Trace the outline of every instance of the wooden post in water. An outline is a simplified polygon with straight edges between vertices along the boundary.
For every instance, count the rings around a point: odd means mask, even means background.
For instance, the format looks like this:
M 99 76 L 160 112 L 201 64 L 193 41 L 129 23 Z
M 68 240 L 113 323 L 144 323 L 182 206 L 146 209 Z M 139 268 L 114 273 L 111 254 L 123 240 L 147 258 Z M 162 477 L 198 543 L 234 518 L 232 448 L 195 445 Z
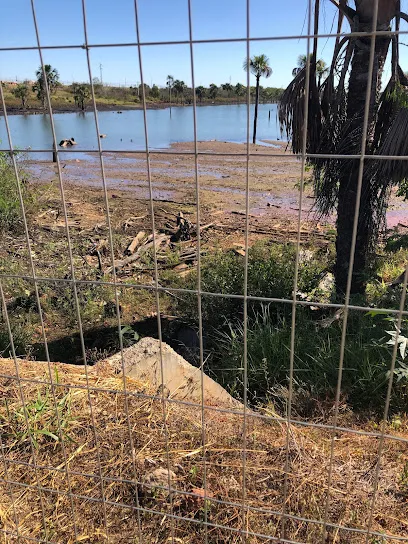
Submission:
M 57 154 L 56 149 L 55 142 L 53 142 L 53 149 L 52 158 L 52 162 L 55 163 L 57 162 Z
M 269 111 L 268 121 L 269 120 L 270 122 L 271 113 L 270 109 Z

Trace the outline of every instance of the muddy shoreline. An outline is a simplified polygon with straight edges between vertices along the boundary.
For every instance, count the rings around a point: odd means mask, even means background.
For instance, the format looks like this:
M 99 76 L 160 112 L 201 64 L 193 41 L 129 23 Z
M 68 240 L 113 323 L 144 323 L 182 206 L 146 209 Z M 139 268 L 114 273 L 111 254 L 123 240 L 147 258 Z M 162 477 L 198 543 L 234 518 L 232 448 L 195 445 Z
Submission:
M 273 148 L 250 144 L 249 171 L 249 211 L 252 222 L 265 230 L 283 220 L 288 221 L 296 230 L 300 219 L 300 228 L 313 231 L 322 227 L 334 228 L 335 215 L 320 220 L 317 214 L 310 181 L 310 173 L 305 172 L 304 177 L 306 184 L 300 211 L 299 198 L 299 188 L 302 176 L 301 163 L 291 152 L 285 142 L 269 141 Z M 225 217 L 245 217 L 246 201 L 246 145 L 214 141 L 198 142 L 198 153 L 197 168 L 201 205 Z M 197 201 L 195 171 L 194 142 L 173 144 L 168 150 L 150 152 L 150 164 L 152 195 L 154 201 L 193 204 Z M 106 184 L 110 197 L 146 201 L 150 199 L 146 157 L 144 153 L 103 153 Z M 103 189 L 99 154 L 95 153 L 78 153 L 76 158 L 65 160 L 64 155 L 60 155 L 63 183 L 73 187 L 80 187 L 84 196 L 88 190 L 98 191 Z M 57 168 L 51 161 L 28 161 L 27 166 L 34 183 L 58 183 Z M 389 228 L 408 224 L 408 204 L 393 194 L 387 216 Z
M 295 220 L 299 212 L 299 192 L 297 187 L 301 178 L 301 163 L 286 148 L 281 142 L 268 142 L 275 147 L 252 146 L 249 169 L 250 183 L 249 191 L 250 201 L 250 213 L 262 219 L 287 216 Z M 246 144 L 234 144 L 223 142 L 198 142 L 199 154 L 197 168 L 201 202 L 215 209 L 222 210 L 228 214 L 240 215 L 245 210 L 246 164 Z M 150 153 L 151 182 L 154 200 L 159 201 L 195 202 L 196 196 L 194 149 L 193 143 L 179 143 L 173 145 L 163 153 L 159 151 Z M 104 153 L 105 177 L 109 191 L 126 194 L 130 198 L 145 200 L 149 198 L 149 184 L 147 174 L 147 163 L 144 153 Z M 82 187 L 101 188 L 100 157 L 96 154 L 78 154 L 78 158 L 66 160 L 61 156 L 62 169 L 64 182 Z M 31 161 L 28 166 L 34 180 L 38 182 L 50 182 L 56 179 L 56 170 L 54 165 L 48 161 Z M 302 206 L 302 216 L 306 220 L 311 219 L 313 202 L 307 190 Z

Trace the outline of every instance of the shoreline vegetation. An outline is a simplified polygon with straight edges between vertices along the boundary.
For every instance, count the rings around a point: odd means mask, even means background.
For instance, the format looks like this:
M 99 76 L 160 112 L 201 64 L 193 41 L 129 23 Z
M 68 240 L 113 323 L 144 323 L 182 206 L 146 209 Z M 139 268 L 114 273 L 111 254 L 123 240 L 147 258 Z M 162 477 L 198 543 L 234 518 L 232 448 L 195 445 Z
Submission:
M 31 115 L 48 113 L 48 108 L 43 96 L 39 97 L 32 88 L 32 83 L 2 82 L 6 107 L 8 115 Z M 143 108 L 142 91 L 141 87 L 121 87 L 105 86 L 95 83 L 94 88 L 97 111 L 139 110 Z M 51 93 L 51 102 L 53 113 L 93 112 L 93 106 L 89 85 L 82 84 L 63 85 L 59 83 Z M 196 87 L 196 106 L 234 105 L 247 103 L 247 91 L 243 85 L 231 86 L 227 84 L 227 88 L 213 86 L 207 89 L 200 87 Z M 192 89 L 185 86 L 178 94 L 173 93 L 170 101 L 167 89 L 155 86 L 151 88 L 145 84 L 146 109 L 162 109 L 189 106 L 193 105 Z M 260 87 L 259 96 L 260 103 L 278 103 L 284 89 Z M 254 103 L 256 90 L 251 87 L 251 103 Z M 0 116 L 5 113 L 1 110 Z
M 143 110 L 143 103 L 131 104 L 111 103 L 109 104 L 97 101 L 96 102 L 97 112 L 111 111 L 116 112 L 119 110 Z M 48 109 L 43 109 L 39 107 L 35 107 L 23 109 L 17 106 L 8 106 L 6 105 L 8 115 L 34 115 L 49 114 Z M 62 104 L 52 105 L 53 114 L 70 113 L 86 113 L 93 112 L 93 105 L 88 105 L 83 111 L 73 106 Z M 247 102 L 237 101 L 231 102 L 217 101 L 215 102 L 197 103 L 196 107 L 213 106 L 240 105 L 246 106 Z M 167 102 L 150 102 L 146 101 L 146 109 L 169 109 L 171 105 Z M 171 108 L 193 107 L 192 103 L 184 104 L 172 104 Z M 0 109 L 0 117 L 4 116 L 4 112 Z

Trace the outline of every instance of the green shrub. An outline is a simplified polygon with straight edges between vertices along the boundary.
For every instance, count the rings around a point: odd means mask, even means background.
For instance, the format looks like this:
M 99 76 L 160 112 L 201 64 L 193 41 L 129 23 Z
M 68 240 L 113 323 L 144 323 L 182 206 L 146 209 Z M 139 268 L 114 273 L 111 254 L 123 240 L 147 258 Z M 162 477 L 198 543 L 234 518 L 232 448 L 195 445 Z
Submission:
M 27 323 L 20 324 L 11 324 L 15 352 L 18 357 L 29 357 L 32 351 L 32 341 L 31 328 Z M 4 323 L 0 323 L 0 357 L 8 358 L 12 356 L 12 352 L 9 334 L 6 325 Z M 1 311 L 0 313 L 0 319 L 2 318 Z
M 4 152 L 0 152 L 0 231 L 16 229 L 21 223 L 21 210 L 16 179 L 11 159 L 8 154 Z M 24 202 L 28 204 L 28 213 L 30 210 L 30 206 L 32 202 L 32 198 L 25 184 L 23 182 L 21 186 Z
M 259 242 L 250 248 L 248 260 L 248 295 L 258 297 L 291 299 L 292 295 L 295 267 L 296 248 L 294 244 L 274 244 L 270 245 L 264 242 Z M 219 251 L 203 259 L 201 274 L 201 287 L 203 292 L 239 295 L 243 295 L 244 289 L 244 258 L 232 251 L 224 252 Z M 231 321 L 243 313 L 243 300 L 238 298 L 227 298 L 211 295 L 203 295 L 202 300 L 202 314 L 204 322 L 213 327 L 218 327 L 227 321 Z M 308 293 L 317 288 L 320 276 L 327 266 L 327 259 L 315 252 L 310 251 L 308 257 L 301 259 L 299 267 L 298 290 L 304 293 Z M 176 311 L 179 315 L 197 323 L 197 299 L 196 295 L 187 294 L 178 299 Z M 197 275 L 194 273 L 180 286 L 187 289 L 197 289 Z
M 295 270 L 296 248 L 295 244 L 276 244 L 270 245 L 262 242 L 254 245 L 250 250 L 248 268 L 248 295 L 270 298 L 282 298 L 291 299 L 292 295 Z M 327 266 L 326 259 L 317 258 L 317 251 L 301 251 L 301 256 L 299 264 L 298 291 L 308 293 L 317 287 L 318 281 L 321 274 Z

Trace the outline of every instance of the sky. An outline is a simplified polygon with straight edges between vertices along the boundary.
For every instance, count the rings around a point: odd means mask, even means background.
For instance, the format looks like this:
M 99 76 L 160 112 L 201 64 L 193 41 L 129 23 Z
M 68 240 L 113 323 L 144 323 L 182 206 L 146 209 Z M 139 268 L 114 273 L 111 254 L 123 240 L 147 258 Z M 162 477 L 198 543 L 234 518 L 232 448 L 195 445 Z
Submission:
M 138 48 L 132 44 L 136 43 L 135 0 L 85 0 L 88 42 L 90 49 L 90 63 L 93 78 L 102 76 L 104 84 L 133 85 L 140 83 Z M 184 41 L 189 39 L 188 0 L 138 0 L 138 17 L 141 43 L 153 42 L 157 45 L 143 45 L 141 49 L 144 83 L 164 86 L 168 74 L 192 86 L 190 44 L 164 45 L 166 41 Z M 250 38 L 283 38 L 276 40 L 259 40 L 250 42 L 250 55 L 265 53 L 269 58 L 273 73 L 270 79 L 262 82 L 263 86 L 284 87 L 290 82 L 292 71 L 298 56 L 307 52 L 307 39 L 298 37 L 307 34 L 308 22 L 307 11 L 309 0 L 250 0 Z M 1 51 L 1 48 L 26 47 L 37 47 L 37 42 L 30 0 L 2 0 L 2 13 L 0 21 L 0 78 L 4 80 L 32 80 L 40 63 L 39 50 Z M 191 0 L 193 40 L 238 39 L 247 37 L 246 12 L 247 0 Z M 246 41 L 193 44 L 195 85 L 247 82 L 242 66 L 247 53 Z M 80 46 L 85 43 L 82 0 L 59 2 L 55 0 L 34 0 L 41 46 Z M 61 49 L 43 49 L 43 62 L 57 68 L 62 82 L 89 81 L 86 51 L 80 47 Z M 321 0 L 320 33 L 336 32 L 333 24 L 336 10 L 328 0 Z M 320 38 L 318 56 L 330 62 L 334 38 Z M 402 47 L 402 68 L 408 71 L 408 48 Z

